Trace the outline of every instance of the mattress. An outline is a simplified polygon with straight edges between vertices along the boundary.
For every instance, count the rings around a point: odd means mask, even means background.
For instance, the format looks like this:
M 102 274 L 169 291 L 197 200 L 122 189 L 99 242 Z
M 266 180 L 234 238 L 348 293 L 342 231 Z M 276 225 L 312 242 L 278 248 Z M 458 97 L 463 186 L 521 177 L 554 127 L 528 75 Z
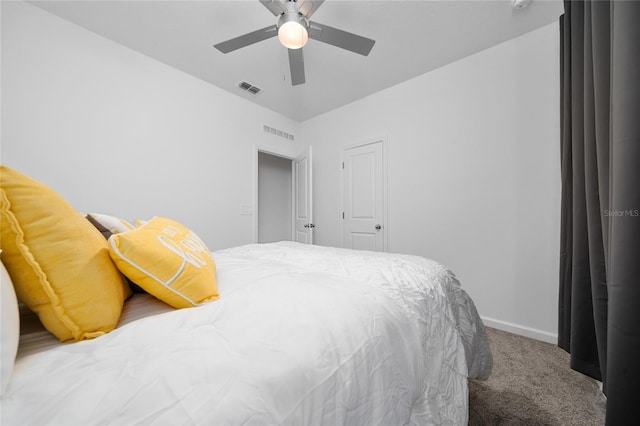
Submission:
M 113 332 L 92 340 L 62 345 L 45 332 L 35 332 L 22 336 L 13 375 L 1 406 L 2 424 L 80 424 L 323 425 L 467 424 L 468 412 L 467 378 L 485 379 L 491 372 L 492 358 L 484 328 L 473 303 L 449 269 L 434 261 L 414 256 L 366 252 L 282 242 L 271 244 L 248 245 L 214 252 L 220 300 L 199 307 L 175 310 L 145 294 L 127 301 L 119 326 Z

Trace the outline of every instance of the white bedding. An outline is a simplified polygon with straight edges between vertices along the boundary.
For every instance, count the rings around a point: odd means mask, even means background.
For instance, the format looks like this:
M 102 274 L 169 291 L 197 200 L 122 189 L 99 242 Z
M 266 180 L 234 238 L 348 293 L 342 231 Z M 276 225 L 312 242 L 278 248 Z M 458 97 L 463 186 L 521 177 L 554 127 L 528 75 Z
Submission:
M 301 425 L 341 425 L 466 424 L 468 413 L 467 377 L 486 378 L 491 372 L 492 360 L 484 329 L 472 302 L 450 271 L 436 262 L 417 257 L 353 251 L 283 242 L 274 244 L 252 245 L 214 252 L 221 300 L 200 307 L 175 311 L 145 295 L 128 301 L 120 327 L 98 339 L 62 345 L 39 333 L 22 339 L 12 378 L 2 402 L 2 424 L 73 424 L 252 425 L 280 424 Z

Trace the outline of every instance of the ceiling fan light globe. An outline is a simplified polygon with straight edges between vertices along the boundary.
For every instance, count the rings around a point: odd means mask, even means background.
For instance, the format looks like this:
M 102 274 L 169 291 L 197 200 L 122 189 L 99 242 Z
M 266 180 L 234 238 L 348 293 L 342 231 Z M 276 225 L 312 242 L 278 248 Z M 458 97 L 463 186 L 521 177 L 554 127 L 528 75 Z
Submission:
M 279 26 L 278 31 L 278 37 L 282 45 L 290 49 L 298 49 L 303 47 L 308 42 L 308 31 L 303 25 L 295 21 L 288 21 Z

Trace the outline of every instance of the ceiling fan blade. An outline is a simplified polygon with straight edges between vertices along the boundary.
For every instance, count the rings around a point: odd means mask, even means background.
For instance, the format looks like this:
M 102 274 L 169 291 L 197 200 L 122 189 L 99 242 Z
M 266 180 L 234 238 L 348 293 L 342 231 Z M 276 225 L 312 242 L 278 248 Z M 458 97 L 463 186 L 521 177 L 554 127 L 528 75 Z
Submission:
M 275 25 L 271 25 L 271 26 L 260 29 L 226 41 L 214 45 L 218 50 L 225 54 L 258 42 L 259 42 L 277 35 L 277 29 Z
M 314 12 L 321 6 L 324 0 L 297 0 L 296 5 L 298 12 L 308 19 L 309 19 Z
M 309 38 L 310 38 L 342 48 L 367 57 L 375 43 L 374 40 L 315 22 L 309 22 L 310 26 L 309 31 Z
M 259 0 L 268 10 L 272 12 L 273 15 L 278 16 L 286 11 L 284 4 L 281 1 L 277 0 Z
M 305 83 L 304 60 L 303 55 L 301 47 L 300 49 L 288 49 L 289 61 L 290 66 L 291 82 L 292 86 L 300 85 Z

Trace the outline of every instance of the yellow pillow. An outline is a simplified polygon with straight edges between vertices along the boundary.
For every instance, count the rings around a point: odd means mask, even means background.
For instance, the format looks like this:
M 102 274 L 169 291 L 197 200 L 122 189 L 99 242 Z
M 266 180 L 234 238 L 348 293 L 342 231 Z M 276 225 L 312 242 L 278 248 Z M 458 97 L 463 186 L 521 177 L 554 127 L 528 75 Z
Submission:
M 18 298 L 37 314 L 44 326 L 62 341 L 76 341 L 97 337 L 110 331 L 117 325 L 125 299 L 130 295 L 130 290 L 109 256 L 107 243 L 100 233 L 79 213 L 52 189 L 5 166 L 0 166 L 0 202 L 2 259 L 13 281 Z
M 211 253 L 197 235 L 182 225 L 172 220 L 160 217 L 155 217 L 136 229 L 113 235 L 109 238 L 110 254 L 118 269 L 132 281 L 157 298 L 176 308 L 193 307 L 219 298 L 216 282 L 216 266 Z

